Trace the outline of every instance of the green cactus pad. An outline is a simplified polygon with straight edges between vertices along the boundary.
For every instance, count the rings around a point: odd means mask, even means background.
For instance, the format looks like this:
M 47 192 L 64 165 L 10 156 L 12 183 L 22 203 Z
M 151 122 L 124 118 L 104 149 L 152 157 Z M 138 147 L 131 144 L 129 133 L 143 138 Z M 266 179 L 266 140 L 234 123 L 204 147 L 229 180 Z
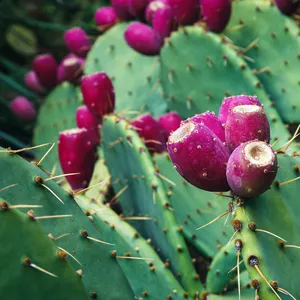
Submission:
M 161 52 L 161 82 L 165 93 L 169 100 L 169 105 L 170 109 L 176 110 L 185 118 L 209 110 L 218 113 L 222 101 L 225 96 L 244 94 L 252 95 L 256 95 L 264 105 L 269 118 L 271 127 L 273 140 L 279 138 L 281 143 L 287 142 L 289 134 L 279 116 L 257 78 L 247 66 L 246 62 L 229 46 L 217 35 L 209 32 L 205 32 L 201 27 L 187 27 L 173 33 L 168 43 L 166 43 Z
M 59 132 L 68 129 L 76 127 L 76 111 L 81 102 L 81 96 L 77 88 L 66 82 L 55 88 L 45 99 L 40 109 L 34 133 L 33 144 L 38 145 L 46 143 L 56 143 L 55 147 L 52 150 L 45 161 L 43 162 L 42 166 L 50 171 L 56 165 L 56 174 L 61 174 L 60 167 L 58 160 L 57 144 Z M 44 153 L 44 149 L 37 149 L 36 151 L 37 159 L 40 159 Z
M 218 294 L 224 292 L 227 288 L 230 282 L 237 274 L 236 270 L 230 271 L 237 266 L 237 252 L 233 244 L 229 243 L 229 244 L 225 245 L 214 258 L 210 267 L 207 277 L 206 282 L 206 286 L 209 293 Z M 239 267 L 241 272 L 246 269 L 243 263 Z M 242 259 L 240 256 L 240 262 Z
M 130 128 L 128 122 L 120 119 L 116 116 L 111 116 L 105 118 L 102 128 L 103 148 L 106 163 L 111 174 L 111 181 L 118 198 L 123 209 L 124 216 L 149 216 L 152 220 L 136 221 L 132 221 L 132 225 L 136 227 L 146 239 L 151 238 L 154 248 L 158 250 L 160 255 L 164 261 L 169 260 L 172 269 L 175 275 L 179 278 L 182 285 L 191 295 L 202 292 L 202 287 L 194 268 L 179 226 L 175 220 L 174 214 L 165 190 L 160 179 L 155 173 L 155 169 L 150 156 L 144 144 L 134 130 Z
M 241 53 L 249 58 L 248 63 L 249 67 L 254 70 L 258 77 L 261 81 L 266 91 L 274 102 L 277 109 L 284 122 L 291 123 L 300 123 L 300 104 L 297 96 L 300 92 L 300 79 L 299 75 L 300 61 L 300 47 L 299 28 L 293 19 L 286 16 L 281 13 L 276 6 L 271 6 L 270 1 L 252 0 L 246 1 L 235 1 L 233 4 L 233 9 L 231 21 L 225 33 L 236 46 L 241 47 Z M 247 53 L 242 49 L 247 49 Z
M 220 296 L 222 295 L 212 295 L 214 294 L 209 295 L 209 300 L 236 300 L 238 299 L 238 295 L 237 291 L 233 291 L 235 292 L 225 293 L 227 294 Z M 248 289 L 242 291 L 241 300 L 253 300 L 255 296 L 253 290 L 248 290 Z
M 1 272 L 0 289 L 0 299 L 35 299 L 80 300 L 89 299 L 86 293 L 80 277 L 71 266 L 65 256 L 65 252 L 61 253 L 54 243 L 44 232 L 38 223 L 29 218 L 26 214 L 15 209 L 9 208 L 9 204 L 0 199 L 0 238 L 1 242 L 0 253 L 1 258 L 0 265 Z M 34 267 L 35 265 L 46 270 L 42 271 Z M 45 273 L 49 272 L 52 274 Z
M 155 116 L 159 116 L 166 111 L 166 102 L 162 96 L 162 90 L 159 81 L 159 58 L 142 55 L 131 49 L 125 42 L 123 35 L 128 23 L 124 23 L 115 26 L 103 35 L 98 38 L 88 55 L 85 67 L 85 74 L 90 74 L 101 71 L 106 72 L 111 78 L 115 87 L 116 99 L 116 112 L 123 111 L 125 115 L 128 112 L 130 117 L 134 116 L 129 111 L 148 111 Z
M 180 300 L 184 298 L 184 291 L 169 269 L 165 265 L 149 244 L 141 237 L 137 234 L 136 230 L 123 220 L 112 210 L 108 206 L 102 205 L 97 205 L 91 202 L 89 203 L 87 199 L 82 199 L 78 198 L 77 202 L 81 208 L 93 218 L 93 223 L 103 234 L 106 240 L 116 245 L 116 255 L 123 258 L 116 258 L 131 285 L 136 297 L 145 298 L 150 300 L 161 299 L 168 299 L 171 294 L 172 298 Z M 128 259 L 124 258 L 129 255 L 134 258 L 146 258 L 152 260 L 144 260 Z
M 201 253 L 212 257 L 218 253 L 218 248 L 227 244 L 233 232 L 230 223 L 232 218 L 229 215 L 226 227 L 224 225 L 226 217 L 200 230 L 196 229 L 206 224 L 228 210 L 228 206 L 229 200 L 216 194 L 204 191 L 193 186 L 185 181 L 174 168 L 167 153 L 154 155 L 154 161 L 158 172 L 167 179 L 162 181 L 168 194 L 171 205 L 173 207 L 175 216 L 178 223 L 182 227 L 185 238 L 198 249 Z
M 90 222 L 87 216 L 83 214 L 81 210 L 72 197 L 63 190 L 52 180 L 43 183 L 45 186 L 51 189 L 51 191 L 47 189 L 39 183 L 36 183 L 37 175 L 44 179 L 48 178 L 48 175 L 42 171 L 35 165 L 26 161 L 15 154 L 10 154 L 7 152 L 0 153 L 0 169 L 7 171 L 0 174 L 1 189 L 13 184 L 17 185 L 2 192 L 1 196 L 9 200 L 12 205 L 20 204 L 41 205 L 43 206 L 35 211 L 35 216 L 54 216 L 69 215 L 67 217 L 36 220 L 44 230 L 46 234 L 50 234 L 56 241 L 57 246 L 61 247 L 73 255 L 79 262 L 70 257 L 68 260 L 77 271 L 82 270 L 82 279 L 87 291 L 88 295 L 96 296 L 100 299 L 110 299 L 114 300 L 125 299 L 133 299 L 133 294 L 130 286 L 122 270 L 112 255 L 113 246 L 104 244 L 86 238 L 85 229 L 89 236 L 98 240 L 103 240 L 102 234 Z M 65 204 L 61 203 L 52 193 L 53 191 Z
M 250 274 L 251 278 L 259 281 L 260 287 L 257 293 L 264 299 L 277 299 L 277 297 L 267 284 L 254 266 L 258 258 L 258 267 L 268 282 L 274 281 L 278 281 L 279 287 L 284 289 L 293 295 L 296 299 L 300 299 L 300 289 L 298 280 L 299 276 L 300 249 L 294 248 L 290 248 L 288 245 L 300 246 L 299 223 L 299 197 L 300 181 L 295 181 L 285 185 L 279 186 L 280 184 L 299 177 L 299 159 L 293 158 L 279 153 L 278 158 L 280 168 L 275 181 L 270 190 L 258 197 L 253 199 L 245 200 L 244 206 L 236 209 L 236 220 L 242 221 L 242 228 L 240 232 L 236 234 L 236 238 L 241 239 L 243 243 L 242 254 L 247 268 Z M 266 230 L 288 241 L 283 243 L 277 238 L 258 230 Z M 277 291 L 282 299 L 291 299 L 278 291 Z M 249 230 L 249 226 L 253 228 L 253 221 L 257 229 L 256 231 Z

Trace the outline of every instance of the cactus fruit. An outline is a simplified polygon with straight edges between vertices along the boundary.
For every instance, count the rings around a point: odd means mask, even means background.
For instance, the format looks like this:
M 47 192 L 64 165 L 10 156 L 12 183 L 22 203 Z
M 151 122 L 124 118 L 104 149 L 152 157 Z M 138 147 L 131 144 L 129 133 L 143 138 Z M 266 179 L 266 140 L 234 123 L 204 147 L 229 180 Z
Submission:
M 158 122 L 162 128 L 163 128 L 167 135 L 167 137 L 174 131 L 179 128 L 181 123 L 182 119 L 178 113 L 174 112 L 169 112 L 169 113 L 162 115 L 158 120 Z
M 35 120 L 36 116 L 36 110 L 33 104 L 26 98 L 22 96 L 19 96 L 15 98 L 10 102 L 10 109 L 15 116 L 20 120 L 26 122 L 31 122 Z
M 158 122 L 149 114 L 144 114 L 134 119 L 131 123 L 133 127 L 144 141 L 146 146 L 151 153 L 155 152 L 160 153 L 166 150 L 166 134 L 164 130 Z
M 192 122 L 202 124 L 209 128 L 224 144 L 225 140 L 225 130 L 221 122 L 215 114 L 211 112 L 207 111 L 207 112 L 200 114 L 198 114 L 186 120 L 185 122 Z
M 223 31 L 228 23 L 231 15 L 231 0 L 200 0 L 200 3 L 203 17 L 209 30 L 213 31 L 218 33 Z
M 146 8 L 145 15 L 146 21 L 151 25 L 152 25 L 153 17 L 154 13 L 160 9 L 164 9 L 168 7 L 170 7 L 169 6 L 166 1 L 159 0 L 155 0 L 150 2 L 149 3 Z
M 100 142 L 100 135 L 99 130 L 101 122 L 101 120 L 91 113 L 87 106 L 81 106 L 77 109 L 76 114 L 76 121 L 78 128 L 85 128 L 88 132 L 89 133 L 91 142 L 95 144 L 99 144 Z
M 88 37 L 86 33 L 82 28 L 78 27 L 74 27 L 66 31 L 64 37 L 65 44 L 69 51 L 80 57 L 85 57 L 90 49 L 91 48 L 91 44 Z
M 127 28 L 124 34 L 124 37 L 128 45 L 138 52 L 145 55 L 149 55 L 149 56 L 158 54 L 162 45 L 162 40 L 158 32 L 157 32 L 149 26 L 139 22 L 132 22 Z
M 96 162 L 95 145 L 90 139 L 89 132 L 84 128 L 79 128 L 66 130 L 61 132 L 59 136 L 58 147 L 59 159 L 61 167 L 64 173 L 68 174 L 73 173 L 79 173 L 75 175 L 67 177 L 68 182 L 73 190 L 77 190 L 82 189 L 87 187 L 89 183 L 93 173 L 95 162 Z
M 283 13 L 287 15 L 291 15 L 292 14 L 296 11 L 298 6 L 299 6 L 299 0 L 275 0 L 275 2 L 279 10 Z
M 39 80 L 35 72 L 33 71 L 31 71 L 27 73 L 24 78 L 24 82 L 28 89 L 29 89 L 37 93 L 44 93 L 45 91 L 45 90 L 39 81 Z
M 180 25 L 188 25 L 192 24 L 198 19 L 199 15 L 197 7 L 198 7 L 198 0 L 168 0 L 168 4 L 171 6 L 174 18 L 176 22 Z
M 167 145 L 170 156 L 174 166 L 181 176 L 185 178 L 190 183 L 202 189 L 209 191 L 219 192 L 228 191 L 229 187 L 226 178 L 226 166 L 229 156 L 229 151 L 217 135 L 204 125 L 192 122 L 186 122 L 170 135 Z
M 232 108 L 227 118 L 225 125 L 225 131 L 226 143 L 230 150 L 232 151 L 236 148 L 243 143 L 250 141 L 255 140 L 263 141 L 269 143 L 270 139 L 270 128 L 268 119 L 262 107 L 257 105 L 241 105 Z
M 157 32 L 162 39 L 169 37 L 173 28 L 173 14 L 172 10 L 169 5 L 164 7 L 160 8 L 153 12 L 152 17 L 152 25 L 153 29 Z M 150 3 L 150 5 L 152 4 L 154 3 Z
M 102 119 L 104 115 L 113 112 L 115 104 L 115 97 L 113 84 L 107 74 L 103 72 L 99 72 L 91 75 L 87 75 L 82 78 L 81 85 L 81 90 L 84 101 L 85 104 L 94 115 Z
M 118 20 L 118 16 L 116 11 L 114 7 L 101 7 L 95 12 L 94 19 L 97 26 L 99 26 L 104 29 L 107 29 L 113 26 Z
M 33 61 L 33 70 L 36 74 L 41 85 L 45 87 L 46 88 L 53 88 L 57 83 L 57 64 L 55 60 L 51 54 L 41 54 L 43 55 L 38 55 Z
M 144 12 L 146 8 L 148 0 L 128 0 L 129 12 L 130 12 L 132 16 L 142 19 L 143 19 L 144 15 Z
M 241 145 L 234 150 L 228 161 L 226 174 L 228 183 L 234 193 L 235 194 L 242 197 L 254 197 L 259 195 L 267 190 L 275 179 L 278 167 L 276 155 L 271 146 L 264 142 L 260 141 L 251 141 Z
M 61 82 L 67 81 L 73 83 L 78 83 L 79 79 L 82 74 L 82 71 L 84 63 L 84 59 L 77 57 L 73 55 L 69 55 L 61 61 L 60 65 L 58 67 L 58 74 L 57 72 L 58 83 L 63 83 Z
M 261 103 L 256 96 L 241 95 L 237 95 L 237 96 L 228 97 L 223 100 L 221 105 L 219 111 L 218 117 L 222 124 L 225 124 L 228 117 L 228 115 L 232 109 L 233 108 L 240 105 L 256 105 L 261 106 L 262 104 Z
M 129 10 L 129 0 L 111 0 L 111 3 L 113 7 L 114 7 L 116 11 L 118 16 L 123 19 L 125 20 L 129 20 L 133 18 L 133 17 Z

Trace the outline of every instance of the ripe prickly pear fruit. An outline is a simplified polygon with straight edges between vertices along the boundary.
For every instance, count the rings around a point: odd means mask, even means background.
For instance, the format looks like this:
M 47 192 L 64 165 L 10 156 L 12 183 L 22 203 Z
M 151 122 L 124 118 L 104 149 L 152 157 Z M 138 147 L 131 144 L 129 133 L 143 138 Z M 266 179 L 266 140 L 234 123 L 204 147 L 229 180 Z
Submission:
M 172 31 L 173 27 L 173 13 L 171 7 L 166 5 L 165 7 L 158 9 L 154 12 L 153 11 L 152 20 L 152 25 L 153 29 L 157 32 L 162 39 L 169 37 Z M 153 4 L 152 2 L 150 5 Z
M 125 39 L 128 45 L 136 51 L 142 54 L 147 55 L 157 55 L 159 52 L 163 43 L 163 41 L 159 34 L 154 29 L 149 26 L 139 22 L 132 22 L 127 28 L 124 34 Z
M 210 30 L 214 32 L 221 32 L 224 30 L 228 23 L 231 15 L 231 0 L 200 0 L 202 14 L 208 28 Z
M 166 114 L 165 114 L 158 119 L 158 121 L 161 127 L 163 128 L 167 135 L 167 137 L 174 131 L 179 128 L 182 120 L 181 116 L 178 113 L 174 112 L 170 112 Z
M 113 84 L 107 74 L 103 72 L 99 72 L 89 75 L 83 76 L 81 83 L 81 90 L 85 104 L 92 113 L 96 116 L 102 119 L 104 115 L 113 112 L 115 104 L 115 96 Z
M 255 105 L 262 106 L 262 104 L 258 99 L 256 96 L 240 95 L 236 96 L 229 97 L 224 99 L 220 107 L 219 113 L 218 117 L 222 124 L 225 124 L 229 113 L 230 113 L 231 109 L 235 107 L 235 106 L 244 105 Z
M 82 189 L 87 187 L 92 176 L 94 167 L 96 160 L 96 156 L 95 145 L 90 141 L 88 131 L 83 128 L 74 128 L 76 129 L 71 129 L 61 132 L 59 136 L 58 147 L 58 151 L 60 164 L 62 169 L 65 174 L 70 173 L 79 173 L 81 174 L 70 176 L 65 177 L 73 190 L 77 190 Z
M 51 54 L 41 54 L 43 55 L 38 55 L 33 61 L 33 70 L 36 74 L 41 85 L 47 88 L 53 88 L 57 83 L 57 64 L 55 60 Z
M 129 8 L 130 13 L 135 17 L 140 18 L 142 19 L 144 16 L 144 14 L 147 4 L 148 1 L 146 0 L 128 0 Z
M 199 15 L 199 9 L 197 9 L 199 6 L 198 1 L 200 0 L 168 0 L 169 5 L 171 6 L 174 18 L 176 22 L 180 25 L 190 25 L 192 24 L 198 19 Z
M 80 57 L 85 57 L 89 51 L 91 47 L 91 44 L 88 37 L 86 33 L 82 28 L 78 27 L 74 27 L 66 31 L 64 35 L 64 39 L 67 49 L 76 55 Z
M 268 120 L 266 114 L 261 106 L 253 105 L 240 105 L 242 106 L 237 106 L 232 109 L 229 114 L 225 126 L 225 133 L 226 143 L 231 152 L 241 144 L 249 141 L 256 140 L 263 141 L 268 143 L 270 140 L 270 128 Z
M 146 8 L 145 17 L 147 22 L 151 25 L 152 25 L 153 14 L 157 11 L 157 10 L 167 8 L 165 7 L 170 7 L 167 3 L 167 1 L 165 0 L 154 0 L 156 1 L 151 1 Z
M 212 112 L 207 111 L 207 112 L 200 114 L 198 114 L 190 118 L 186 121 L 184 122 L 188 122 L 191 121 L 195 123 L 199 123 L 204 125 L 210 129 L 210 130 L 216 134 L 219 139 L 223 142 L 225 142 L 225 129 L 221 122 L 216 115 Z
M 201 123 L 187 122 L 182 124 L 179 128 L 170 135 L 167 145 L 169 154 L 174 166 L 180 175 L 193 185 L 201 189 L 213 192 L 229 191 L 229 187 L 226 178 L 226 165 L 229 158 L 229 152 L 227 148 L 217 136 L 207 127 Z
M 114 7 L 101 7 L 95 12 L 94 19 L 97 26 L 103 27 L 103 29 L 107 29 L 113 26 L 118 20 L 118 16 L 116 11 Z
M 99 134 L 101 120 L 98 118 L 92 113 L 91 113 L 89 109 L 84 105 L 85 106 L 81 106 L 77 109 L 76 116 L 76 120 L 78 128 L 85 128 L 88 132 L 89 133 L 91 142 L 95 144 L 99 144 L 100 142 L 100 132 Z
M 165 132 L 158 122 L 149 114 L 144 114 L 134 119 L 131 123 L 132 127 L 136 130 L 139 135 L 144 141 L 146 146 L 151 153 L 158 152 L 156 153 L 161 153 L 166 150 L 166 134 Z
M 231 155 L 228 162 L 226 174 L 228 183 L 234 194 L 243 197 L 252 197 L 260 195 L 269 188 L 276 176 L 278 167 L 277 164 L 277 158 L 275 153 L 269 144 L 261 141 L 251 141 L 237 147 Z
M 10 102 L 10 109 L 15 116 L 22 121 L 26 122 L 30 122 L 35 120 L 36 116 L 36 110 L 32 103 L 26 98 L 22 96 L 19 96 L 15 98 Z
M 45 90 L 41 84 L 35 72 L 33 71 L 29 71 L 24 77 L 24 82 L 27 88 L 37 93 L 44 93 L 45 91 Z
M 287 15 L 291 15 L 292 14 L 296 11 L 298 6 L 299 6 L 300 1 L 298 0 L 275 0 L 275 2 L 279 10 L 283 13 Z
M 65 58 L 64 58 L 58 67 L 58 71 L 57 75 L 59 84 L 60 83 L 66 81 L 73 83 L 78 83 L 79 79 L 80 78 L 82 74 L 82 70 L 85 60 L 82 58 L 77 57 L 74 55 L 69 55 Z
M 116 11 L 118 16 L 123 19 L 125 20 L 129 20 L 133 18 L 133 17 L 129 9 L 129 0 L 111 0 L 111 3 L 113 7 L 114 7 Z

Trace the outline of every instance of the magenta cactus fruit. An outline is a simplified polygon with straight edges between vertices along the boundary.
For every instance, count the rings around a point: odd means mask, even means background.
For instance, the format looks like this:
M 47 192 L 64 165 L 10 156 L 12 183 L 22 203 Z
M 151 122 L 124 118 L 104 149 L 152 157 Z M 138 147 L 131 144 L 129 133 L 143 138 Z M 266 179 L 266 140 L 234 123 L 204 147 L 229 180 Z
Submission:
M 151 153 L 158 152 L 156 153 L 161 153 L 166 150 L 166 134 L 165 132 L 158 122 L 149 114 L 143 114 L 132 121 L 131 126 L 136 130 L 139 135 L 144 141 L 146 146 Z
M 24 77 L 24 82 L 27 88 L 37 93 L 44 93 L 45 91 L 45 90 L 41 84 L 35 72 L 33 71 L 29 71 Z
M 94 18 L 96 25 L 105 28 L 103 29 L 107 29 L 111 27 L 118 21 L 118 17 L 116 9 L 113 7 L 100 7 L 95 13 Z
M 199 123 L 204 125 L 210 129 L 210 130 L 216 134 L 219 139 L 223 142 L 225 142 L 225 128 L 222 124 L 221 122 L 216 115 L 212 112 L 207 111 L 207 112 L 200 114 L 198 114 L 190 118 L 186 121 L 184 122 L 188 122 L 191 121 L 195 123 Z
M 275 0 L 275 2 L 277 6 L 281 12 L 287 15 L 290 15 L 294 13 L 297 9 L 299 5 L 300 1 L 298 0 Z
M 256 140 L 263 141 L 268 143 L 270 140 L 270 128 L 268 120 L 266 114 L 261 106 L 253 105 L 240 105 L 242 106 L 237 106 L 232 109 L 229 114 L 225 126 L 225 133 L 226 143 L 230 150 L 232 151 L 236 148 L 241 144 L 249 141 Z
M 36 110 L 32 103 L 26 98 L 22 96 L 19 96 L 15 98 L 10 102 L 10 109 L 15 116 L 22 121 L 26 122 L 30 122 L 35 120 L 36 116 Z
M 38 55 L 33 61 L 33 70 L 36 74 L 41 85 L 45 87 L 46 88 L 53 88 L 57 83 L 57 64 L 55 60 L 51 54 L 41 54 L 43 55 Z
M 149 2 L 149 3 L 146 8 L 145 17 L 147 22 L 151 25 L 152 25 L 152 21 L 153 15 L 157 10 L 165 8 L 170 6 L 168 5 L 166 0 L 157 0 Z
M 228 23 L 231 15 L 231 0 L 201 0 L 201 9 L 204 20 L 205 21 L 208 28 L 210 30 L 214 32 L 221 32 L 224 30 Z
M 170 6 L 165 6 L 165 7 L 158 9 L 154 12 L 153 11 L 152 20 L 152 25 L 153 29 L 157 32 L 162 39 L 169 37 L 172 31 L 173 27 L 173 14 L 172 10 Z M 152 2 L 150 5 L 153 4 Z
M 142 18 L 144 17 L 144 13 L 148 2 L 147 0 L 128 0 L 130 14 L 138 18 Z
M 213 192 L 229 191 L 229 187 L 226 178 L 226 165 L 229 158 L 229 152 L 227 148 L 217 136 L 207 127 L 201 123 L 187 122 L 182 124 L 179 128 L 170 135 L 167 145 L 169 154 L 174 166 L 180 175 L 193 185 L 201 189 Z
M 278 167 L 277 162 L 277 158 L 275 153 L 269 144 L 261 141 L 251 141 L 237 147 L 231 155 L 228 162 L 226 174 L 229 185 L 235 195 L 243 197 L 254 197 L 259 195 L 266 191 L 269 188 L 276 176 Z
M 58 151 L 60 164 L 62 169 L 65 174 L 74 173 L 81 173 L 76 175 L 70 176 L 65 177 L 73 190 L 79 190 L 87 187 L 89 183 L 92 176 L 94 167 L 96 160 L 96 156 L 95 145 L 92 144 L 89 138 L 89 135 L 86 129 L 82 128 L 81 129 L 75 128 L 76 129 L 71 129 L 61 132 L 59 136 L 58 147 Z
M 229 113 L 230 113 L 231 109 L 239 105 L 255 105 L 262 106 L 262 104 L 258 99 L 256 96 L 240 95 L 236 96 L 229 97 L 224 99 L 220 107 L 219 113 L 218 117 L 222 124 L 225 124 Z
M 78 128 L 84 128 L 88 131 L 90 138 L 91 142 L 95 144 L 99 144 L 100 142 L 100 131 L 99 133 L 101 120 L 98 118 L 92 113 L 91 113 L 89 109 L 84 105 L 85 106 L 81 106 L 77 109 L 76 116 L 76 120 Z
M 89 51 L 91 47 L 91 44 L 88 37 L 86 33 L 82 28 L 78 27 L 74 27 L 66 31 L 64 35 L 64 39 L 67 49 L 76 55 L 81 57 L 85 57 Z
M 161 48 L 163 41 L 159 34 L 151 27 L 139 22 L 134 22 L 129 25 L 125 31 L 124 36 L 126 41 L 128 45 L 136 51 L 142 54 L 147 55 L 157 55 Z
M 113 112 L 115 104 L 115 96 L 113 84 L 107 74 L 103 72 L 99 72 L 94 74 L 88 75 L 82 77 L 81 86 L 81 90 L 85 104 L 92 113 L 96 116 L 102 119 L 104 115 Z
M 65 58 L 62 61 L 58 67 L 58 74 L 57 72 L 58 82 L 60 83 L 64 81 L 67 81 L 73 83 L 78 83 L 79 80 L 83 72 L 83 67 L 85 60 L 74 55 L 70 55 Z
M 197 9 L 199 5 L 198 2 L 200 0 L 168 0 L 169 5 L 171 6 L 174 17 L 174 18 L 179 25 L 190 25 L 192 24 L 198 19 L 199 15 L 199 9 Z
M 170 112 L 166 114 L 165 114 L 158 119 L 158 121 L 161 127 L 163 128 L 167 135 L 168 136 L 174 131 L 179 128 L 182 121 L 182 119 L 180 115 L 178 113 L 174 112 Z
M 111 0 L 111 3 L 113 7 L 114 7 L 116 11 L 118 16 L 123 19 L 125 20 L 129 20 L 133 18 L 133 17 L 129 9 L 129 0 Z

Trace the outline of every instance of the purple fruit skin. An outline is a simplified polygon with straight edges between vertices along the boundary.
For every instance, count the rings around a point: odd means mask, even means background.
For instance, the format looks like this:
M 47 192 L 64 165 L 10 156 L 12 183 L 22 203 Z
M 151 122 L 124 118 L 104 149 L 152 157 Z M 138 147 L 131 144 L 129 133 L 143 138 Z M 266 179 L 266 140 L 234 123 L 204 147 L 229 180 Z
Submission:
M 97 26 L 102 26 L 106 28 L 107 29 L 113 26 L 118 20 L 118 16 L 116 11 L 114 7 L 103 7 L 101 8 L 100 8 L 95 12 L 94 19 Z
M 240 110 L 248 106 L 239 106 L 232 109 L 228 116 L 225 126 L 225 133 L 226 143 L 229 149 L 232 151 L 243 143 L 250 141 L 255 140 L 263 141 L 268 143 L 270 140 L 270 126 L 266 114 L 261 106 L 252 105 L 250 106 L 258 110 L 254 112 L 244 112 L 236 111 L 237 107 Z
M 76 116 L 76 120 L 78 128 L 85 128 L 88 132 L 89 133 L 91 142 L 95 144 L 99 144 L 100 142 L 100 126 L 101 120 L 92 113 L 91 113 L 89 109 L 84 105 L 85 106 L 81 106 L 77 109 Z
M 150 55 L 155 55 L 159 54 L 163 41 L 159 34 L 155 30 L 149 26 L 139 22 L 132 22 L 127 28 L 124 33 L 124 37 L 128 45 L 136 51 L 142 54 L 152 56 Z
M 200 4 L 203 17 L 209 30 L 219 33 L 223 31 L 227 25 L 229 21 L 231 14 L 231 0 L 201 0 Z
M 220 107 L 219 113 L 218 117 L 222 124 L 225 124 L 230 110 L 236 106 L 241 105 L 255 105 L 262 106 L 262 104 L 258 99 L 256 96 L 240 95 L 236 96 L 229 97 L 224 99 Z
M 104 115 L 113 112 L 115 104 L 115 97 L 114 88 L 110 79 L 105 72 L 99 72 L 94 74 L 83 76 L 81 82 L 81 90 L 85 104 L 92 113 L 96 116 L 102 119 Z
M 291 15 L 292 14 L 296 11 L 298 6 L 299 6 L 300 1 L 298 0 L 275 0 L 275 2 L 279 10 L 283 13 L 287 15 Z
M 123 19 L 125 20 L 129 20 L 133 18 L 133 16 L 130 12 L 129 7 L 129 0 L 111 0 L 111 3 L 113 7 L 114 7 L 116 11 L 118 16 Z
M 86 33 L 82 28 L 78 27 L 74 27 L 66 31 L 64 35 L 64 39 L 67 49 L 76 55 L 80 57 L 85 57 L 89 51 L 91 47 L 91 44 L 88 37 Z
M 152 20 L 152 25 L 153 29 L 157 32 L 162 39 L 169 37 L 172 31 L 173 27 L 173 16 L 172 9 L 168 6 L 165 7 L 160 9 L 159 9 L 154 12 L 153 11 Z
M 67 176 L 66 178 L 73 190 L 79 190 L 87 187 L 89 183 L 92 176 L 94 167 L 96 160 L 96 156 L 95 145 L 91 143 L 87 130 L 83 128 L 78 130 L 78 128 L 61 132 L 59 136 L 58 147 L 58 151 L 60 164 L 62 169 L 65 174 L 70 173 L 81 173 L 73 176 Z
M 167 145 L 169 154 L 174 166 L 181 176 L 193 185 L 201 189 L 213 192 L 219 192 L 228 191 L 229 187 L 226 178 L 226 164 L 229 158 L 229 152 L 227 148 L 215 134 L 208 128 L 204 125 L 197 123 L 190 122 L 188 123 L 183 123 L 179 129 L 178 129 L 170 135 Z M 194 126 L 190 133 L 179 139 L 172 140 L 172 138 L 182 130 L 183 126 Z
M 138 18 L 141 18 L 141 20 L 144 16 L 144 14 L 147 4 L 148 1 L 146 0 L 128 0 L 129 6 L 129 10 L 131 14 L 132 15 Z
M 41 84 L 35 72 L 33 71 L 29 71 L 24 77 L 24 82 L 26 86 L 26 87 L 35 92 L 41 94 L 45 92 L 45 90 Z
M 200 114 L 194 116 L 190 118 L 186 121 L 185 122 L 191 121 L 193 122 L 202 124 L 209 128 L 211 131 L 215 133 L 220 140 L 224 143 L 225 141 L 225 127 L 221 125 L 223 124 L 221 122 L 216 115 L 212 112 L 207 111 L 207 112 Z
M 167 135 L 167 137 L 174 131 L 179 128 L 182 121 L 182 119 L 180 115 L 178 113 L 174 112 L 170 112 L 166 114 L 165 114 L 158 119 L 158 121 L 161 127 L 163 128 Z
M 254 197 L 259 195 L 266 191 L 269 188 L 276 176 L 277 170 L 278 168 L 276 155 L 272 149 L 271 146 L 263 142 L 259 142 L 269 147 L 273 153 L 273 158 L 271 163 L 266 165 L 260 166 L 255 164 L 251 164 L 249 160 L 245 157 L 245 149 L 247 145 L 255 143 L 255 141 L 251 141 L 237 147 L 231 155 L 228 162 L 226 174 L 229 185 L 234 193 L 235 194 L 242 197 Z
M 43 55 L 38 55 L 33 61 L 33 70 L 36 74 L 41 85 L 45 87 L 46 88 L 53 88 L 57 83 L 57 64 L 55 60 L 51 54 L 41 54 Z
M 85 62 L 85 60 L 72 54 L 65 57 L 61 62 L 58 67 L 57 76 L 59 84 L 60 83 L 66 81 L 73 83 L 78 83 L 79 80 L 83 72 L 83 66 Z
M 149 152 L 154 153 L 154 152 L 161 153 L 166 150 L 166 134 L 164 130 L 156 120 L 149 114 L 143 114 L 137 118 L 132 121 L 131 124 L 135 130 L 136 130 L 139 135 L 145 142 L 146 147 L 148 148 Z M 150 142 L 152 141 L 157 141 L 155 142 Z
M 10 109 L 16 117 L 22 121 L 27 122 L 31 122 L 35 120 L 36 116 L 36 110 L 31 102 L 26 98 L 22 96 L 19 96 L 15 98 L 10 102 Z
M 152 25 L 152 21 L 153 15 L 156 11 L 162 8 L 169 7 L 170 7 L 167 2 L 167 0 L 153 0 L 147 5 L 145 13 L 145 18 L 147 22 L 151 25 Z
M 174 18 L 179 25 L 190 25 L 194 23 L 199 17 L 199 11 L 198 6 L 199 8 L 198 1 L 200 0 L 168 0 L 170 6 L 171 6 Z

